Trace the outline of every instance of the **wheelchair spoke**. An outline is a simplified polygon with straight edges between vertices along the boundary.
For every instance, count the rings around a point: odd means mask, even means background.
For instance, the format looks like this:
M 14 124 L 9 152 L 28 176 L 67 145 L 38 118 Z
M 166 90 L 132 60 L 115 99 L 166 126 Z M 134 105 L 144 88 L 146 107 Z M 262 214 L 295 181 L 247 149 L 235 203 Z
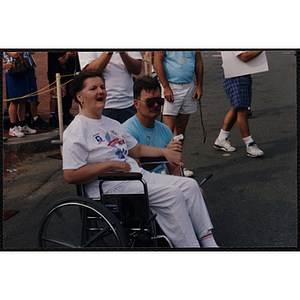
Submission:
M 76 247 L 76 245 L 63 240 L 62 240 L 55 238 L 44 236 L 41 238 L 45 241 L 46 241 L 59 245 L 67 247 L 74 248 Z
M 109 227 L 107 227 L 107 228 L 94 235 L 88 240 L 84 246 L 84 247 L 88 247 L 89 246 L 95 241 L 99 242 L 100 240 L 106 247 L 107 245 L 104 240 L 103 238 L 109 235 L 110 233 L 111 235 L 111 231 Z
M 55 213 L 63 224 L 66 230 L 67 230 L 71 237 L 77 247 L 80 245 L 80 239 L 73 229 L 71 228 L 65 219 L 60 212 L 60 210 L 56 210 Z
M 105 207 L 96 203 L 91 200 L 81 197 L 68 197 L 61 200 L 52 206 L 45 215 L 41 223 L 39 231 L 39 246 L 45 248 L 49 247 L 52 248 L 66 247 L 77 248 L 91 247 L 102 248 L 127 247 L 128 245 L 126 233 L 116 217 Z
M 87 247 L 83 245 L 86 244 L 87 238 L 87 208 L 83 207 L 81 209 L 80 207 L 81 215 L 81 225 L 82 223 L 81 232 L 81 238 L 80 245 L 83 247 Z

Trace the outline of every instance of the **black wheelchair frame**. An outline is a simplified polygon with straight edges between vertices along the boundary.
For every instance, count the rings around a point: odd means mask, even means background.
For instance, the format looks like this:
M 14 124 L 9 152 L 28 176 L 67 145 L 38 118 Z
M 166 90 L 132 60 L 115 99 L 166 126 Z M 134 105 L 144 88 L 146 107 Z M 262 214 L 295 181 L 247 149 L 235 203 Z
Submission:
M 41 248 L 59 249 L 64 248 L 73 248 L 104 249 L 109 250 L 119 248 L 150 248 L 154 247 L 167 248 L 173 247 L 171 242 L 161 229 L 156 220 L 156 214 L 152 213 L 149 203 L 147 183 L 143 179 L 141 173 L 126 173 L 117 172 L 104 174 L 98 177 L 99 181 L 100 199 L 90 199 L 85 196 L 85 192 L 82 185 L 77 185 L 77 196 L 69 197 L 60 200 L 50 207 L 42 219 L 40 224 L 38 236 L 38 241 Z M 139 181 L 143 186 L 144 194 L 105 194 L 103 191 L 103 183 L 106 181 L 134 181 Z M 149 165 L 167 164 L 167 160 L 163 157 L 157 158 L 141 158 L 141 166 Z M 209 174 L 199 185 L 200 186 L 213 175 Z M 181 176 L 184 175 L 181 168 Z
M 152 213 L 149 204 L 147 184 L 143 179 L 141 173 L 109 173 L 99 176 L 99 180 L 100 200 L 93 200 L 85 197 L 84 189 L 82 185 L 77 185 L 77 197 L 67 197 L 59 201 L 49 208 L 41 221 L 38 236 L 39 246 L 43 248 L 99 248 L 110 249 L 114 248 L 157 247 L 172 247 L 172 244 L 166 235 L 163 233 L 155 219 L 157 215 Z M 116 194 L 110 195 L 103 192 L 103 183 L 106 181 L 125 181 L 123 180 L 138 181 L 143 185 L 144 194 Z M 142 165 L 149 164 L 157 164 L 168 163 L 164 157 L 149 159 L 141 158 Z

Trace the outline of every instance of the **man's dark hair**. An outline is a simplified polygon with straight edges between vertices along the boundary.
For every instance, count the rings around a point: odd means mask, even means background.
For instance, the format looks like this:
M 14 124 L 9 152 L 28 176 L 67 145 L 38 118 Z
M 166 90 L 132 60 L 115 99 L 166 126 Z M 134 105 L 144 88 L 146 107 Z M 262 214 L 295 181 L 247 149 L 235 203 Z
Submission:
M 70 87 L 70 93 L 75 102 L 80 104 L 80 103 L 75 95 L 79 92 L 84 88 L 84 81 L 89 78 L 100 77 L 102 80 L 104 84 L 105 82 L 103 75 L 103 71 L 100 69 L 87 69 L 89 70 L 84 69 L 79 73 L 75 75 Z
M 158 90 L 158 87 L 161 93 L 161 87 L 157 77 L 155 77 L 145 76 L 147 75 L 136 78 L 133 88 L 134 94 L 134 99 L 139 99 L 142 89 L 143 90 L 147 91 L 146 92 Z

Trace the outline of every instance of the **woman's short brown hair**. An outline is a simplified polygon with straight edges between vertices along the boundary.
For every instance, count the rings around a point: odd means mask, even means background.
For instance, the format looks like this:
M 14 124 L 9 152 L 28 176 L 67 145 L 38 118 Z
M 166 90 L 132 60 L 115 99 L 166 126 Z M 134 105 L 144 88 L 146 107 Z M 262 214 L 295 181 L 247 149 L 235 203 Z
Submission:
M 76 94 L 81 91 L 84 87 L 84 81 L 89 78 L 100 77 L 102 80 L 104 84 L 105 82 L 103 75 L 103 71 L 100 69 L 84 69 L 79 73 L 75 75 L 70 87 L 70 93 L 75 102 L 80 104 L 80 103 L 77 98 Z

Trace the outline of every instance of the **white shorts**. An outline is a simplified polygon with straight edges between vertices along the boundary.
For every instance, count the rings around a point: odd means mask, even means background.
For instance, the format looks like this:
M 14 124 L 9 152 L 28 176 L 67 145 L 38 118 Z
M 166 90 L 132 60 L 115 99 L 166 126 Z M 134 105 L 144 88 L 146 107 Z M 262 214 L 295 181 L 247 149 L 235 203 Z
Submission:
M 192 81 L 188 83 L 179 84 L 169 83 L 171 89 L 173 93 L 174 98 L 174 102 L 172 103 L 169 102 L 165 100 L 163 108 L 163 115 L 169 115 L 176 116 L 180 113 L 181 114 L 191 114 L 197 111 L 197 101 L 192 97 L 196 87 L 193 81 Z M 163 89 L 162 87 L 162 89 L 162 94 L 164 98 Z

